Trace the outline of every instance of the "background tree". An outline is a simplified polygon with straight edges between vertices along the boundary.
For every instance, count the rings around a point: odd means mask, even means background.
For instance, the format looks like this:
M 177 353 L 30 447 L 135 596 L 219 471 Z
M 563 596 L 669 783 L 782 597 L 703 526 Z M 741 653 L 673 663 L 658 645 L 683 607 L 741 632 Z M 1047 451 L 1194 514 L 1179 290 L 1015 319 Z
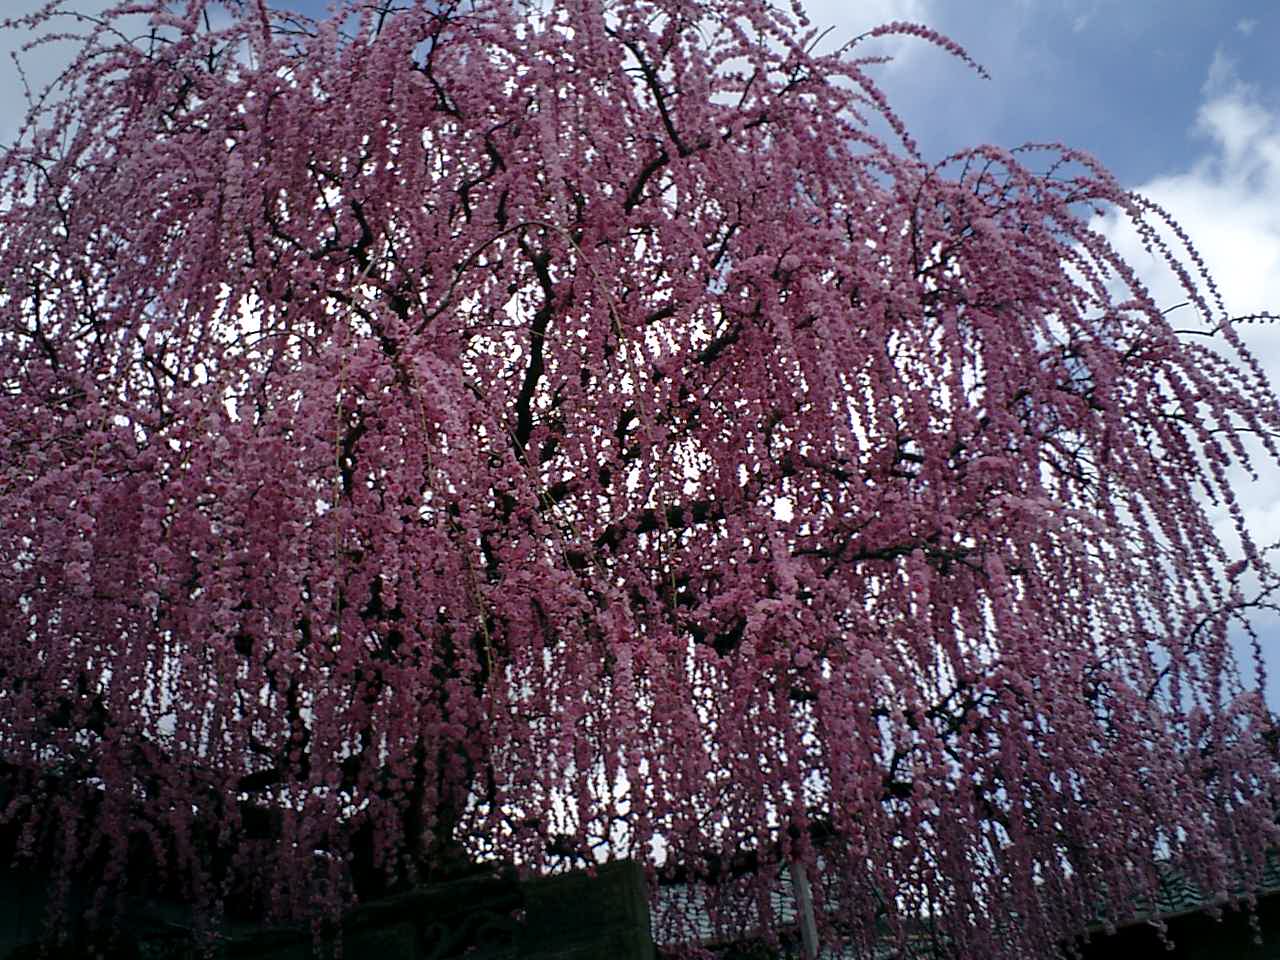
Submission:
M 761 902 L 784 862 L 808 865 L 826 935 L 862 945 L 928 928 L 958 956 L 1047 956 L 1098 916 L 1123 920 L 1155 888 L 1160 855 L 1209 891 L 1255 885 L 1276 830 L 1273 720 L 1227 636 L 1248 605 L 1241 583 L 1276 584 L 1224 478 L 1254 432 L 1274 459 L 1280 405 L 1239 340 L 1189 242 L 1162 213 L 1072 150 L 976 148 L 932 166 L 921 158 L 852 47 L 823 56 L 803 16 L 746 0 L 563 0 L 541 14 L 506 2 L 346 4 L 328 21 L 195 0 L 123 4 L 106 14 L 3 162 L 0 318 L 0 741 L 5 821 L 18 853 L 71 867 L 97 857 L 105 909 L 128 883 L 178 882 L 203 908 L 297 914 L 496 860 L 535 870 L 635 855 L 661 879 L 704 884 L 704 910 L 728 931 L 777 924 Z M 1225 348 L 1186 343 L 1085 218 L 1103 207 L 1122 210 L 1164 256 Z M 968 59 L 953 43 L 921 27 L 894 23 L 868 34 L 910 33 Z M 1219 541 L 1204 497 L 1235 518 L 1235 542 Z M 660 933 L 676 943 L 691 937 L 688 913 L 671 910 Z M 135 13 L 150 17 L 149 36 L 124 35 Z

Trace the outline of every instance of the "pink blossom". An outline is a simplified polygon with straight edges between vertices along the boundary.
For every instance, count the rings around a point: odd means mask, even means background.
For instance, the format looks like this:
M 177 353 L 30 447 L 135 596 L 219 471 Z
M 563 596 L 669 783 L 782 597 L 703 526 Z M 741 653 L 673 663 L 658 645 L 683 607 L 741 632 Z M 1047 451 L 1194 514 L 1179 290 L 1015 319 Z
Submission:
M 814 54 L 792 17 L 755 0 L 553 2 L 546 21 L 525 22 L 504 2 L 401 4 L 384 19 L 356 0 L 302 29 L 260 4 L 138 2 L 172 36 L 162 55 L 129 44 L 122 7 L 106 14 L 70 71 L 81 94 L 42 109 L 0 170 L 0 788 L 20 854 L 69 869 L 100 854 L 103 886 L 148 882 L 191 899 L 208 918 L 230 908 L 300 918 L 438 877 L 471 856 L 539 872 L 609 856 L 646 860 L 656 881 L 697 878 L 720 930 L 780 930 L 768 896 L 784 863 L 802 863 L 814 883 L 823 937 L 865 948 L 877 929 L 904 943 L 925 916 L 960 957 L 1053 956 L 1098 920 L 1123 923 L 1154 892 L 1160 853 L 1203 889 L 1253 889 L 1276 837 L 1274 722 L 1260 699 L 1261 662 L 1237 663 L 1227 632 L 1242 622 L 1243 570 L 1273 588 L 1277 575 L 1247 529 L 1227 469 L 1247 459 L 1234 431 L 1280 432 L 1277 397 L 1226 322 L 1227 357 L 1181 341 L 1134 272 L 1088 224 L 1096 207 L 1132 218 L 1210 324 L 1224 323 L 1216 292 L 1186 237 L 1181 258 L 1158 242 L 1166 215 L 1070 149 L 978 147 L 929 167 L 862 60 Z M 654 898 L 658 939 L 688 946 L 691 919 Z M 896 22 L 869 33 L 914 35 L 968 61 L 966 52 L 926 27 Z M 1220 536 L 1200 493 L 1225 508 L 1234 531 Z M 879 112 L 897 139 L 878 139 L 867 113 Z

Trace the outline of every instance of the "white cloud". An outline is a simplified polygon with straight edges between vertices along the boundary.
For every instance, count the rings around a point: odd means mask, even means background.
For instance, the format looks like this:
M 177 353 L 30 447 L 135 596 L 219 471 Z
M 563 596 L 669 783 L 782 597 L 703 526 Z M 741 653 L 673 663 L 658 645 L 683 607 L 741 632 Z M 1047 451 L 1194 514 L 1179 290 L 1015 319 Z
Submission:
M 820 50 L 827 53 L 874 28 L 895 21 L 928 25 L 937 22 L 935 0 L 865 0 L 856 4 L 843 0 L 812 0 L 804 4 L 804 8 L 813 26 L 820 29 L 833 28 Z M 891 68 L 898 68 L 915 59 L 918 54 L 928 49 L 929 45 L 913 37 L 890 37 L 877 40 L 876 53 L 884 53 L 895 58 Z
M 1072 32 L 1078 34 L 1083 32 L 1095 23 L 1101 4 L 1100 0 L 1058 0 L 1063 13 L 1072 17 L 1071 26 Z
M 1240 84 L 1235 60 L 1228 56 L 1220 45 L 1214 52 L 1214 56 L 1201 89 L 1202 94 L 1207 98 L 1230 92 Z
M 1189 235 L 1219 288 L 1229 314 L 1237 316 L 1266 312 L 1280 313 L 1280 115 L 1266 109 L 1250 86 L 1239 82 L 1226 58 L 1216 56 L 1192 130 L 1206 142 L 1206 149 L 1187 169 L 1155 178 L 1135 189 L 1167 210 Z M 1142 275 L 1159 302 L 1173 304 L 1182 300 L 1174 278 L 1141 249 L 1135 237 L 1110 219 L 1104 230 L 1133 264 L 1146 266 Z M 1241 326 L 1240 331 L 1269 374 L 1273 386 L 1280 387 L 1280 323 Z M 1275 491 L 1280 491 L 1280 475 L 1274 475 L 1263 504 L 1274 518 Z M 1271 540 L 1280 539 L 1280 519 L 1267 522 Z
M 850 4 L 841 0 L 814 0 L 804 5 L 813 23 L 846 23 L 853 27 L 856 34 L 881 24 L 896 21 L 927 23 L 933 21 L 933 0 L 868 0 L 855 4 Z
M 1191 236 L 1220 287 L 1230 312 L 1237 315 L 1267 311 L 1280 312 L 1280 116 L 1265 109 L 1250 87 L 1235 81 L 1215 89 L 1198 110 L 1194 129 L 1210 146 L 1187 170 L 1159 177 L 1137 188 L 1138 192 L 1163 205 Z M 1274 380 L 1280 381 L 1280 330 L 1269 334 L 1264 327 L 1251 337 L 1251 345 L 1260 352 Z M 1172 292 L 1170 278 L 1158 282 L 1154 289 Z
M 1280 114 L 1266 108 L 1252 87 L 1240 81 L 1230 60 L 1219 52 L 1210 68 L 1192 130 L 1205 144 L 1203 151 L 1186 169 L 1161 176 L 1137 187 L 1137 192 L 1155 201 L 1175 219 L 1191 239 L 1217 285 L 1229 315 L 1237 317 L 1259 313 L 1280 313 Z M 1231 473 L 1251 537 L 1261 547 L 1280 541 L 1280 469 L 1266 459 L 1259 443 L 1249 443 L 1260 478 L 1253 482 L 1241 468 Z M 1101 228 L 1128 261 L 1136 266 L 1158 303 L 1171 306 L 1185 299 L 1172 275 L 1143 250 L 1133 233 L 1111 217 Z M 1280 390 L 1280 322 L 1242 324 L 1237 328 L 1245 344 L 1261 364 L 1273 388 Z M 1273 708 L 1280 706 L 1280 621 L 1270 614 L 1255 620 L 1264 637 L 1264 652 L 1269 668 L 1268 698 Z M 1220 535 L 1230 544 L 1234 537 L 1225 510 L 1213 513 Z M 1174 326 L 1195 326 L 1190 312 Z
M 1247 36 L 1253 33 L 1258 24 L 1258 20 L 1251 18 L 1243 18 L 1236 22 L 1235 29 L 1241 34 Z

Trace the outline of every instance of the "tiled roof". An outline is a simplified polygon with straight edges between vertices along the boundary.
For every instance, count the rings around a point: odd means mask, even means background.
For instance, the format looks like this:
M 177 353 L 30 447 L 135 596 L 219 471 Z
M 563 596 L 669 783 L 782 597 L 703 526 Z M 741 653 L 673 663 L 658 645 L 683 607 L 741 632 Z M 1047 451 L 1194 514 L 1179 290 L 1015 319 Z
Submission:
M 1204 894 L 1193 883 L 1166 862 L 1156 865 L 1161 875 L 1160 886 L 1153 905 L 1124 925 L 1146 923 L 1156 919 L 1167 920 L 1182 915 L 1222 906 L 1243 896 L 1243 889 L 1232 890 L 1228 896 Z M 687 937 L 709 946 L 733 943 L 715 929 L 706 911 L 699 908 L 698 903 L 702 898 L 696 889 L 683 886 L 661 888 L 655 908 L 655 941 L 662 942 L 662 931 L 657 922 L 664 908 L 678 911 L 683 915 Z M 797 909 L 790 882 L 785 870 L 780 871 L 778 883 L 770 896 L 770 907 L 780 929 L 798 925 Z M 1262 897 L 1280 893 L 1280 854 L 1269 857 L 1263 872 L 1262 884 L 1255 894 Z M 869 960 L 864 955 L 848 950 L 826 950 L 821 954 L 822 960 Z M 900 956 L 895 946 L 887 941 L 875 950 L 874 960 L 892 960 Z M 909 956 L 921 958 L 929 958 L 928 937 L 922 936 Z M 1091 932 L 1096 935 L 1104 929 L 1101 923 Z
M 1153 906 L 1142 914 L 1141 922 L 1158 918 L 1166 919 L 1175 916 L 1222 905 L 1229 900 L 1239 898 L 1245 892 L 1241 889 L 1232 890 L 1229 897 L 1202 892 L 1189 880 L 1166 863 L 1162 863 L 1158 865 L 1161 875 L 1160 887 Z M 1280 856 L 1272 855 L 1268 859 L 1263 871 L 1262 884 L 1256 895 L 1264 896 L 1280 892 Z

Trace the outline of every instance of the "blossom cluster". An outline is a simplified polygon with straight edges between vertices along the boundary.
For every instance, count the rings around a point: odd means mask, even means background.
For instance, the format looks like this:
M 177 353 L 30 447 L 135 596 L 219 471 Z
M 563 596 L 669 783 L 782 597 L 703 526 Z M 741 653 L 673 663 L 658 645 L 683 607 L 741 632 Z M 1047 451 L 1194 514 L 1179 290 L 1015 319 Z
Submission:
M 726 932 L 779 928 L 766 896 L 786 863 L 808 866 L 824 937 L 862 945 L 929 932 L 960 956 L 1051 956 L 1098 918 L 1121 921 L 1155 891 L 1162 856 L 1206 890 L 1248 888 L 1276 837 L 1274 723 L 1228 639 L 1246 609 L 1239 573 L 1274 582 L 1226 478 L 1250 453 L 1239 437 L 1280 433 L 1280 404 L 1232 330 L 1191 246 L 1165 247 L 1167 217 L 1069 148 L 977 149 L 928 164 L 853 50 L 822 55 L 794 19 L 755 0 L 560 0 L 537 14 L 508 3 L 378 5 L 350 2 L 321 22 L 245 4 L 134 2 L 109 10 L 0 164 L 0 823 L 16 854 L 55 863 L 63 880 L 93 862 L 104 917 L 133 889 L 180 888 L 206 911 L 302 915 L 487 861 L 538 871 L 636 856 L 655 880 L 704 888 L 699 908 Z M 1180 338 L 1127 264 L 1087 224 L 1099 207 L 1128 215 L 1182 280 L 1188 301 L 1227 336 L 1217 351 Z M 676 910 L 658 916 L 660 938 L 689 943 L 696 924 Z M 112 25 L 150 16 L 150 41 L 126 41 Z M 967 56 L 925 27 L 893 23 L 877 33 L 909 33 Z M 1206 498 L 1235 518 L 1234 540 L 1215 533 Z M 878 138 L 866 112 L 878 113 L 899 140 Z

